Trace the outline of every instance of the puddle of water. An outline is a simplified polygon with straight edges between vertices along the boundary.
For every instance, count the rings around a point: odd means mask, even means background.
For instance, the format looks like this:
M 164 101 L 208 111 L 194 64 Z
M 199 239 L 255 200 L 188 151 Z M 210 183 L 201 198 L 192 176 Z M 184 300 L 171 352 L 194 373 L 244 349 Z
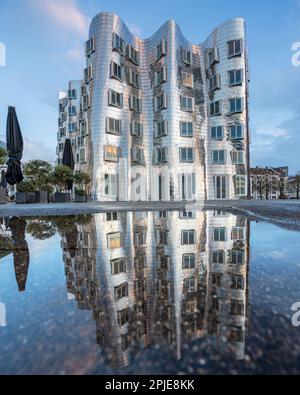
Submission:
M 300 233 L 287 231 L 269 224 L 252 223 L 245 217 L 215 211 L 114 213 L 72 217 L 54 217 L 35 219 L 2 219 L 0 229 L 0 374 L 129 374 L 300 373 L 300 327 L 292 324 L 292 305 L 300 301 Z

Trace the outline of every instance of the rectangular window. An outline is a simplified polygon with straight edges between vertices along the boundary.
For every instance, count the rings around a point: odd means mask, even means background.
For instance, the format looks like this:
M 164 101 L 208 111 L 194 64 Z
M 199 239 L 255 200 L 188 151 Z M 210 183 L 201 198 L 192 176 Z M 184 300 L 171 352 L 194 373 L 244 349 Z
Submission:
M 116 146 L 115 146 L 108 145 L 104 147 L 104 160 L 107 161 L 114 162 L 118 162 L 119 160 L 119 148 Z
M 219 74 L 217 74 L 215 75 L 209 79 L 209 90 L 210 92 L 214 91 L 218 89 L 221 89 L 221 78 Z
M 168 132 L 168 123 L 165 119 L 164 121 L 156 122 L 155 125 L 155 138 L 159 138 L 165 136 L 167 136 Z
M 221 273 L 212 273 L 212 285 L 218 287 L 219 289 L 222 285 L 222 277 L 223 277 Z
M 193 123 L 191 122 L 180 122 L 180 132 L 182 137 L 193 137 L 194 133 L 193 132 Z
M 128 308 L 125 309 L 117 312 L 118 322 L 119 326 L 121 327 L 128 323 L 130 319 L 130 309 Z
M 231 264 L 242 265 L 244 264 L 245 256 L 245 252 L 240 250 L 233 250 L 230 252 L 230 256 Z
M 195 173 L 191 173 L 189 174 L 185 173 L 183 174 L 179 174 L 178 177 L 178 181 L 180 197 L 181 200 L 185 200 L 189 201 L 191 200 L 195 200 L 196 196 L 196 177 Z
M 133 147 L 131 150 L 131 156 L 132 162 L 139 164 L 145 164 L 144 150 L 140 148 L 136 147 Z
M 91 64 L 86 68 L 84 70 L 84 75 L 85 83 L 89 83 L 93 78 L 93 65 Z
M 129 84 L 137 88 L 140 88 L 140 78 L 139 74 L 132 69 L 129 69 Z
M 71 116 L 76 116 L 77 114 L 77 110 L 76 106 L 69 106 L 68 109 L 68 115 Z
M 217 101 L 210 104 L 210 116 L 211 116 L 221 115 L 221 101 Z
M 231 239 L 235 241 L 240 240 L 244 240 L 244 227 L 233 227 L 232 230 Z
M 235 140 L 239 140 L 244 138 L 244 129 L 243 125 L 239 124 L 241 125 L 232 125 L 229 127 L 229 131 L 230 139 Z
M 155 85 L 158 86 L 165 82 L 167 82 L 167 69 L 165 65 L 163 66 L 162 66 L 160 70 L 156 72 L 155 73 Z
M 179 215 L 180 219 L 195 219 L 196 217 L 196 213 L 192 211 L 188 211 L 184 210 L 185 211 L 180 211 Z
M 192 55 L 191 51 L 188 50 L 182 47 L 182 51 L 181 49 L 182 55 L 182 61 L 187 65 L 191 65 L 192 63 Z
M 110 134 L 120 135 L 122 132 L 122 122 L 121 120 L 108 117 L 106 121 L 106 132 Z
M 232 159 L 232 163 L 233 165 L 237 165 L 244 164 L 244 151 L 232 151 L 231 154 Z
M 132 120 L 130 127 L 131 131 L 131 135 L 139 138 L 143 138 L 143 124 L 139 122 L 134 120 L 133 122 Z
M 224 264 L 225 262 L 225 254 L 223 250 L 218 250 L 220 251 L 214 251 L 212 254 L 212 263 L 215 264 Z
M 212 154 L 213 164 L 225 164 L 226 160 L 226 157 L 225 150 L 215 150 L 211 152 L 213 153 Z
M 93 37 L 87 41 L 86 44 L 86 55 L 88 58 L 91 54 L 95 52 L 95 37 Z
M 118 221 L 119 219 L 119 217 L 118 212 L 110 212 L 106 214 L 106 219 L 108 222 L 113 221 Z
M 144 246 L 147 242 L 147 233 L 144 229 L 144 231 L 140 231 L 134 232 L 134 246 L 136 247 L 140 247 Z
M 225 242 L 226 240 L 226 228 L 224 227 L 220 228 L 214 228 L 213 231 L 213 241 L 220 242 Z
M 119 52 L 120 54 L 124 55 L 125 44 L 123 39 L 117 34 L 115 33 L 113 36 L 113 50 L 115 50 Z
M 235 184 L 236 196 L 245 196 L 246 194 L 246 176 L 242 175 L 236 175 L 235 178 Z
M 117 197 L 117 192 L 118 188 L 117 181 L 117 175 L 115 174 L 105 174 L 104 179 L 104 190 L 105 196 Z
M 118 259 L 114 260 L 111 261 L 111 269 L 112 275 L 117 275 L 121 273 L 126 273 L 126 261 L 123 257 L 122 259 Z
M 229 337 L 229 341 L 234 342 L 243 343 L 244 341 L 244 332 L 242 328 L 240 327 L 235 327 L 231 326 L 230 328 Z
M 90 95 L 88 94 L 86 94 L 82 96 L 82 105 L 83 111 L 87 111 L 90 107 L 91 106 L 90 99 Z
M 197 300 L 190 300 L 183 303 L 182 310 L 184 315 L 190 315 L 198 312 L 197 304 Z
M 109 90 L 109 105 L 114 107 L 121 108 L 123 107 L 123 94 L 117 92 L 113 90 Z
M 234 98 L 229 100 L 229 111 L 231 114 L 236 113 L 244 112 L 243 111 L 243 98 Z
M 168 149 L 165 147 L 161 147 L 163 148 L 159 148 L 155 149 L 154 154 L 154 160 L 155 164 L 166 163 L 167 163 L 168 159 Z
M 183 111 L 192 112 L 194 107 L 194 99 L 190 97 L 182 96 L 181 97 L 181 110 Z
M 184 254 L 182 258 L 182 267 L 184 270 L 193 269 L 195 268 L 195 255 L 193 254 Z
M 184 245 L 194 245 L 195 243 L 195 231 L 193 230 L 184 230 L 183 232 L 182 230 L 181 244 Z
M 240 275 L 231 275 L 231 289 L 240 290 L 244 290 L 244 277 Z
M 158 230 L 157 233 L 157 245 L 166 246 L 168 245 L 169 235 L 168 231 L 162 230 Z
M 224 137 L 224 130 L 223 126 L 214 126 L 216 127 L 211 127 L 211 139 L 216 140 L 222 140 Z
M 220 59 L 219 58 L 219 52 L 217 47 L 215 47 L 210 50 L 209 49 L 208 56 L 208 66 L 209 68 L 216 63 L 219 63 Z
M 115 62 L 112 62 L 111 65 L 111 78 L 113 78 L 117 79 L 121 81 L 123 80 L 123 69 L 121 65 Z
M 162 39 L 160 43 L 157 45 L 156 50 L 156 59 L 159 60 L 164 56 L 166 55 L 166 40 L 164 39 Z
M 85 148 L 81 148 L 83 149 L 80 149 L 80 162 L 81 164 L 85 164 L 86 162 L 86 152 Z
M 193 74 L 185 72 L 186 71 L 182 71 L 182 85 L 189 88 L 193 88 L 194 85 Z
M 232 300 L 231 301 L 231 309 L 230 314 L 236 316 L 240 316 L 244 315 L 244 303 L 242 301 Z
M 161 111 L 167 108 L 167 98 L 166 94 L 162 94 L 157 97 L 155 97 L 155 111 Z
M 188 278 L 183 281 L 183 292 L 186 293 L 195 292 L 197 290 L 196 283 L 196 278 Z
M 243 82 L 243 69 L 238 69 L 240 70 L 232 70 L 228 72 L 229 76 L 229 86 L 234 86 L 241 85 Z
M 77 93 L 76 89 L 72 89 L 68 90 L 68 99 L 71 100 L 75 100 L 77 97 Z
M 77 123 L 75 122 L 70 123 L 68 125 L 68 129 L 69 133 L 72 133 L 77 131 Z
M 194 149 L 192 148 L 180 148 L 179 151 L 180 157 L 180 161 L 183 162 L 194 162 Z
M 243 51 L 243 40 L 241 39 L 237 39 L 239 40 L 233 40 L 228 42 L 228 57 L 230 58 L 234 57 L 241 56 Z
M 140 98 L 134 95 L 130 95 L 129 102 L 129 106 L 130 110 L 140 113 L 142 112 L 142 103 Z
M 118 249 L 122 247 L 122 236 L 120 232 L 116 232 L 118 233 L 109 234 L 107 237 L 108 241 L 108 248 L 111 250 Z
M 137 65 L 139 65 L 140 61 L 140 58 L 139 53 L 136 49 L 129 45 L 127 47 L 126 54 L 128 59 L 133 63 Z

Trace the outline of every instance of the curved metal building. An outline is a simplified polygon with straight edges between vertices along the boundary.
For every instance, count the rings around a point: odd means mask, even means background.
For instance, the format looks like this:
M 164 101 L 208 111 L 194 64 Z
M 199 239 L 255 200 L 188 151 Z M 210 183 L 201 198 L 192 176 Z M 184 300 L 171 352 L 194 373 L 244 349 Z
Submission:
M 94 200 L 103 201 L 108 200 L 135 201 L 139 200 L 166 201 L 246 198 L 248 194 L 249 144 L 248 113 L 248 70 L 244 19 L 236 18 L 224 23 L 214 31 L 204 44 L 194 45 L 186 40 L 175 21 L 168 21 L 151 38 L 143 40 L 133 35 L 118 16 L 108 13 L 100 13 L 92 21 L 86 48 L 87 63 L 81 88 L 81 116 L 78 129 L 84 138 L 86 163 L 81 163 L 81 167 L 92 175 L 91 195 Z

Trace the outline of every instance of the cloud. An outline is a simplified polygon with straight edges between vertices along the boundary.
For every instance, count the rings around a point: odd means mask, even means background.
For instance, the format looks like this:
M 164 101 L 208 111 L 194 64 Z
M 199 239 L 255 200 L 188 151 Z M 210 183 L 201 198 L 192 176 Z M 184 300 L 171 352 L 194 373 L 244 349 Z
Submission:
M 81 10 L 75 0 L 30 0 L 30 3 L 46 17 L 52 21 L 56 26 L 68 33 L 75 36 L 82 38 L 88 37 L 88 30 L 90 22 L 90 18 Z
M 38 159 L 44 160 L 50 162 L 50 163 L 54 163 L 56 159 L 56 154 L 54 149 L 50 148 L 47 147 L 44 143 L 37 141 L 33 141 L 26 137 L 24 137 L 24 155 L 22 160 L 23 164 L 31 160 Z

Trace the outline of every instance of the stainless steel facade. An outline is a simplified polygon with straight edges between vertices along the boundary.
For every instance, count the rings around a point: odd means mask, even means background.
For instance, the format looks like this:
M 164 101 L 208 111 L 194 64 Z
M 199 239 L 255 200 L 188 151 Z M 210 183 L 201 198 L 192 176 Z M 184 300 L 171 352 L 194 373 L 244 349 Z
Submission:
M 224 23 L 214 31 L 204 44 L 194 45 L 186 40 L 175 21 L 168 21 L 151 38 L 143 40 L 133 35 L 117 15 L 102 12 L 93 19 L 90 29 L 89 40 L 86 45 L 87 64 L 82 85 L 82 98 L 81 115 L 86 121 L 88 132 L 85 140 L 86 158 L 84 169 L 92 175 L 92 198 L 99 201 L 112 200 L 128 201 L 145 200 L 173 200 L 234 199 L 248 197 L 249 171 L 248 84 L 247 50 L 244 19 L 237 18 Z M 212 105 L 217 102 L 217 111 L 212 112 Z

